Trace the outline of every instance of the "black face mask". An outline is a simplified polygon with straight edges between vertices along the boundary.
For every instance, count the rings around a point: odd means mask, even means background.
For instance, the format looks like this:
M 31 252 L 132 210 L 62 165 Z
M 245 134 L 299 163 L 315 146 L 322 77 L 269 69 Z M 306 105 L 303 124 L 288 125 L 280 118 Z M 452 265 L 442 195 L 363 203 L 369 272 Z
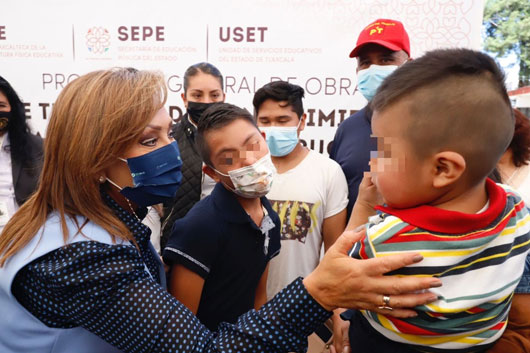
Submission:
M 7 131 L 8 127 L 9 121 L 12 117 L 12 113 L 10 112 L 0 112 L 0 132 L 4 132 Z
M 194 102 L 188 101 L 187 112 L 188 114 L 196 125 L 198 124 L 205 110 L 210 107 L 216 104 L 217 103 L 204 103 Z

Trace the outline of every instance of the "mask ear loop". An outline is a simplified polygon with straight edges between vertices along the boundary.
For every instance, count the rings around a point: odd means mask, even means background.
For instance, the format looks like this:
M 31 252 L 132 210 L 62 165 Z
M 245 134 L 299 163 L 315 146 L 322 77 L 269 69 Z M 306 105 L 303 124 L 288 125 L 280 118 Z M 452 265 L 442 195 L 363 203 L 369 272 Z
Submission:
M 118 185 L 109 178 L 107 177 L 106 176 L 105 180 L 108 181 L 108 182 L 119 190 L 120 190 L 120 191 L 124 189 Z
M 228 174 L 223 173 L 212 167 L 209 167 L 217 173 L 221 175 L 226 177 L 230 177 L 230 175 Z
M 190 124 L 193 124 L 191 125 L 195 127 L 196 130 L 198 128 L 196 123 L 193 120 L 193 119 L 190 114 L 187 114 L 187 119 Z
M 300 117 L 299 120 L 299 122 L 296 129 L 298 132 L 298 130 L 300 127 L 302 121 L 302 117 Z
M 139 223 L 140 222 L 141 222 L 140 218 L 138 216 L 134 210 L 134 209 L 128 198 L 123 195 L 122 195 L 123 197 L 126 201 L 132 213 Z M 123 188 L 118 185 L 110 179 L 108 177 L 104 178 L 112 185 L 122 192 Z
M 214 166 L 210 166 L 210 168 L 216 172 L 218 174 L 223 176 L 228 177 L 231 179 L 230 175 L 228 174 L 223 173 L 214 168 L 212 167 Z M 222 181 L 220 182 L 228 189 L 232 192 L 235 193 L 235 188 L 233 188 L 229 186 L 225 183 Z
M 107 181 L 112 185 L 116 187 L 117 189 L 121 191 L 123 188 L 118 185 L 109 178 L 107 177 L 101 177 L 105 179 L 105 181 Z M 119 157 L 117 157 L 117 159 L 124 162 L 128 164 L 126 159 Z

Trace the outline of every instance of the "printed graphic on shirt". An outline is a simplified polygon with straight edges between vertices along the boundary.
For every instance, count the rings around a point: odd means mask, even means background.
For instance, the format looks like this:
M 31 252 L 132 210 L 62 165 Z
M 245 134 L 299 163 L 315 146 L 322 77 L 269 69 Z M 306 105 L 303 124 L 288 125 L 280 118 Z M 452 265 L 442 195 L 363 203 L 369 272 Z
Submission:
M 317 217 L 317 212 L 321 205 L 321 202 L 314 203 L 295 201 L 284 201 L 270 200 L 273 210 L 278 213 L 281 223 L 281 240 L 296 240 L 302 243 L 305 243 L 308 233 L 312 231 L 312 227 L 316 224 L 318 224 Z

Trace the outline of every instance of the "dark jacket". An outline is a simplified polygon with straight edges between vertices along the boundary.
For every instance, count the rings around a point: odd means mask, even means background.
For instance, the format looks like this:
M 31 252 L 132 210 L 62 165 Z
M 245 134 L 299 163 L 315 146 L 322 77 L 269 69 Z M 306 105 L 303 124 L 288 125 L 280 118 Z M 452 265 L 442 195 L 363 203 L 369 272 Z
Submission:
M 29 158 L 25 161 L 18 159 L 11 152 L 12 175 L 16 201 L 20 207 L 30 196 L 36 190 L 42 168 L 43 158 L 43 142 L 40 136 L 29 134 L 25 148 L 28 152 Z
M 161 249 L 164 249 L 171 233 L 174 222 L 178 219 L 183 218 L 196 202 L 200 201 L 202 180 L 202 159 L 196 149 L 194 141 L 196 129 L 188 120 L 188 114 L 185 114 L 178 123 L 174 125 L 173 132 L 179 147 L 183 164 L 181 169 L 183 177 L 181 184 L 172 203 L 164 204 L 164 216 L 162 224 Z

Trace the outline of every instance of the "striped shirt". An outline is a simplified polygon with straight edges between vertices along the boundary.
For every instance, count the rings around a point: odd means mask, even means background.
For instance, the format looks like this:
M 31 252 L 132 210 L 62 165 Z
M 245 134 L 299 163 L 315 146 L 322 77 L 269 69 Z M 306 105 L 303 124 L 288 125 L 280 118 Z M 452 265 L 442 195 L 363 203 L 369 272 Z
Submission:
M 477 345 L 487 346 L 499 338 L 505 329 L 513 293 L 522 275 L 526 256 L 530 246 L 530 216 L 521 198 L 505 185 L 498 185 L 487 179 L 489 206 L 483 213 L 466 214 L 425 205 L 410 209 L 397 210 L 385 207 L 377 207 L 382 213 L 371 218 L 367 225 L 365 238 L 354 246 L 349 255 L 362 259 L 385 256 L 405 252 L 420 252 L 425 259 L 418 263 L 388 274 L 402 276 L 433 276 L 442 279 L 442 287 L 430 290 L 438 295 L 438 301 L 415 308 L 419 316 L 408 319 L 399 319 L 368 311 L 361 312 L 374 330 L 393 341 L 411 345 L 418 349 L 426 346 L 442 351 L 461 351 Z

